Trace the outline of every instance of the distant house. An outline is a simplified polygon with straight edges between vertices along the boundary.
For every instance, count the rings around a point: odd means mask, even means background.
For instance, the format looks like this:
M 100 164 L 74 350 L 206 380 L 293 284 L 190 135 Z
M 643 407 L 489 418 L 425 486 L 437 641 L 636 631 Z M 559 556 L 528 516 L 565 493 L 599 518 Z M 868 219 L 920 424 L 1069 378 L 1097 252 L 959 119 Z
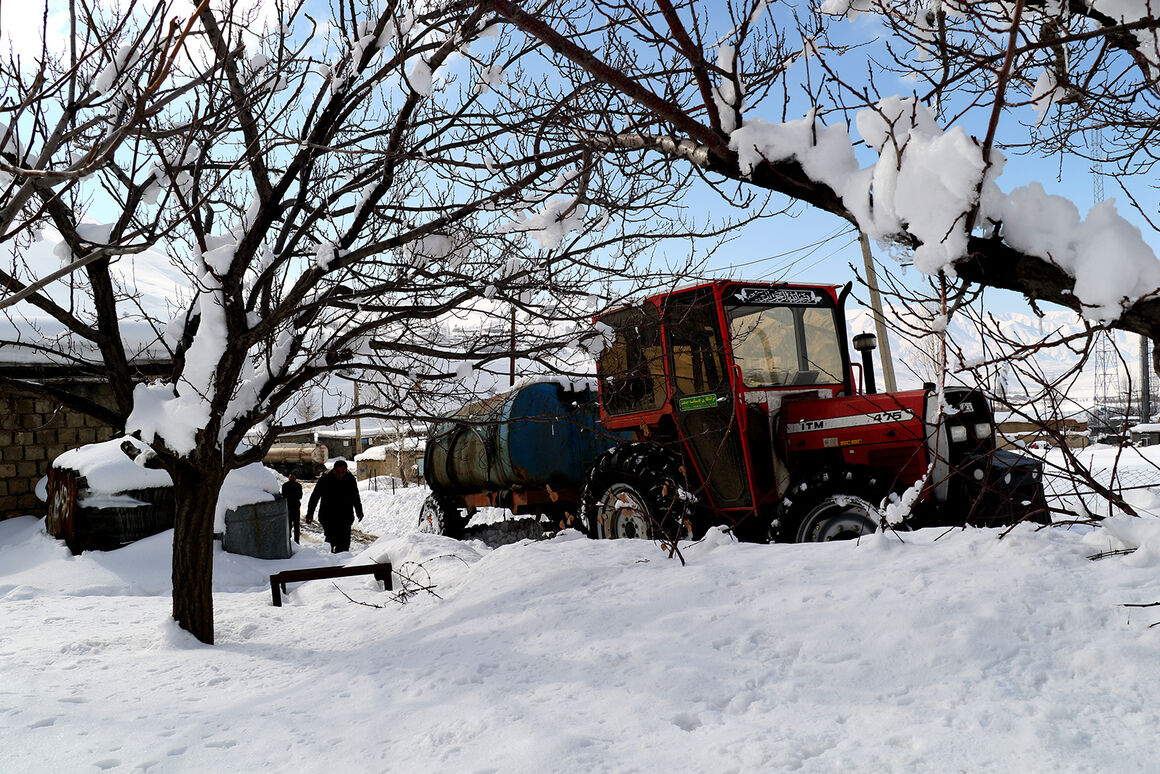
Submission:
M 1079 412 L 1071 416 L 1040 420 L 1021 412 L 1010 412 L 996 415 L 997 441 L 1000 448 L 1028 447 L 1039 444 L 1058 445 L 1061 438 L 1069 448 L 1084 448 L 1091 444 L 1088 419 L 1086 412 Z
M 1160 423 L 1145 423 L 1136 425 L 1130 429 L 1131 440 L 1134 445 L 1141 446 L 1151 446 L 1160 444 Z
M 381 445 L 372 446 L 354 457 L 357 467 L 357 474 L 360 479 L 367 479 L 379 477 L 388 477 L 400 480 L 405 484 L 422 483 L 420 472 L 420 461 L 425 453 L 426 439 L 409 436 L 405 436 Z

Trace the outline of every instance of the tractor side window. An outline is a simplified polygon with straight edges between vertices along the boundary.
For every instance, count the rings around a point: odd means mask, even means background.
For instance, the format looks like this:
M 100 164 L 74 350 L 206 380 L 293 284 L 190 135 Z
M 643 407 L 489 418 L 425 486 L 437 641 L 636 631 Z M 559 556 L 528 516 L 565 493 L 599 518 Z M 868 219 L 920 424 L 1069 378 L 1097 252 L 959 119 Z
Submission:
M 838 340 L 838 334 L 835 326 L 833 310 L 827 308 L 806 308 L 803 313 L 808 369 L 819 372 L 818 384 L 836 384 L 844 382 L 843 373 L 842 350 Z
M 665 311 L 673 371 L 675 393 L 679 395 L 695 395 L 718 391 L 726 380 L 722 338 L 718 327 L 716 310 L 711 292 L 696 291 L 670 297 Z
M 666 398 L 658 311 L 654 305 L 646 303 L 642 306 L 621 310 L 602 317 L 600 321 L 612 327 L 615 334 L 614 340 L 602 353 L 599 360 L 600 387 L 604 408 L 610 414 L 617 415 L 658 409 L 663 405 Z

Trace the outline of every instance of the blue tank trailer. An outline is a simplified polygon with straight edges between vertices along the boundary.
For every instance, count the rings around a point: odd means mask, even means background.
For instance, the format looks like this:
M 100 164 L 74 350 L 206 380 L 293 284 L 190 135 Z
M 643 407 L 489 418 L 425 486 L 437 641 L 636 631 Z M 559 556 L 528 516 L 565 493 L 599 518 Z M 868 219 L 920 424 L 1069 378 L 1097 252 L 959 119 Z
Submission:
M 519 385 L 512 390 L 468 405 L 450 418 L 434 426 L 425 451 L 423 473 L 433 493 L 422 508 L 420 529 L 460 537 L 470 516 L 481 507 L 502 507 L 517 515 L 538 515 L 548 518 L 556 528 L 569 523 L 579 512 L 581 494 L 587 472 L 600 455 L 633 435 L 632 431 L 611 432 L 601 425 L 597 391 L 588 385 L 578 390 L 560 383 L 543 381 Z

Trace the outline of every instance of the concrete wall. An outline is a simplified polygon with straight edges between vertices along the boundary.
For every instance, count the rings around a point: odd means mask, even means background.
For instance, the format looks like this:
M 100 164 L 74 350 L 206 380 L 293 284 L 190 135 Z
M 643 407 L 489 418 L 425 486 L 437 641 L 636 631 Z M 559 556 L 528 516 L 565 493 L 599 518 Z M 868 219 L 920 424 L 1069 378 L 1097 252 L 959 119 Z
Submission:
M 360 460 L 357 464 L 357 475 L 360 481 L 379 476 L 390 476 L 409 483 L 421 483 L 421 479 L 418 475 L 418 460 L 422 458 L 423 452 L 403 451 L 400 458 L 396 453 L 388 453 L 388 460 Z
M 107 440 L 113 437 L 113 429 L 89 417 L 69 411 L 52 400 L 12 390 L 0 384 L 0 519 L 29 514 L 45 515 L 46 507 L 35 494 L 35 487 L 39 479 L 46 474 L 53 459 L 64 451 L 90 443 Z M 108 384 L 74 382 L 68 386 L 70 391 L 107 405 L 111 400 Z

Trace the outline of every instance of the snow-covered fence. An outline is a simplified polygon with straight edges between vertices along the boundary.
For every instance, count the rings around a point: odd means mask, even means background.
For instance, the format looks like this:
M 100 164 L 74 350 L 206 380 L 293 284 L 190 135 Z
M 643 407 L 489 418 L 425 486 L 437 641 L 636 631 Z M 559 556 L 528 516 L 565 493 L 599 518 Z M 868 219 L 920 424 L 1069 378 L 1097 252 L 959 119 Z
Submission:
M 1160 465 L 1151 450 L 1129 447 L 1119 450 L 1112 447 L 1104 447 L 1087 454 L 1078 455 L 1076 459 L 1080 467 L 1074 471 L 1061 464 L 1054 466 L 1050 463 L 1062 463 L 1058 452 L 1048 454 L 1049 469 L 1045 477 L 1045 489 L 1050 507 L 1073 512 L 1079 517 L 1093 516 L 1100 517 L 1114 515 L 1119 512 L 1104 494 L 1096 489 L 1101 486 L 1119 498 L 1139 513 L 1160 514 Z

